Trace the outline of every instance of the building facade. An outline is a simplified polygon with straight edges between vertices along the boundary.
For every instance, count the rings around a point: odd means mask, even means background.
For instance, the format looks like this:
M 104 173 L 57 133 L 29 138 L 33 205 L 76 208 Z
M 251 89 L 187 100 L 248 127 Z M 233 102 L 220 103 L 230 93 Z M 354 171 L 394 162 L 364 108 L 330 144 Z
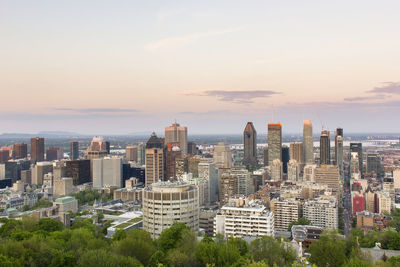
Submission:
M 179 182 L 171 182 L 167 181 L 154 183 L 150 186 L 145 188 L 143 192 L 143 229 L 150 233 L 153 239 L 158 238 L 163 230 L 171 227 L 174 222 L 180 222 L 185 224 L 193 231 L 198 231 L 199 227 L 199 194 L 197 186 L 191 185 L 187 183 Z

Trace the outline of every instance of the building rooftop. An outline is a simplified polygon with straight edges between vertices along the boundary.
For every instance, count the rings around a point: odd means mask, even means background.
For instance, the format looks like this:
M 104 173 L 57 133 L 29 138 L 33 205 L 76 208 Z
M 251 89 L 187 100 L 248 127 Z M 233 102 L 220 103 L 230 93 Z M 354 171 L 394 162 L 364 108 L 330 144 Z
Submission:
M 64 197 L 58 198 L 54 201 L 57 203 L 65 203 L 70 202 L 76 199 L 74 198 L 76 197 L 69 196 Z

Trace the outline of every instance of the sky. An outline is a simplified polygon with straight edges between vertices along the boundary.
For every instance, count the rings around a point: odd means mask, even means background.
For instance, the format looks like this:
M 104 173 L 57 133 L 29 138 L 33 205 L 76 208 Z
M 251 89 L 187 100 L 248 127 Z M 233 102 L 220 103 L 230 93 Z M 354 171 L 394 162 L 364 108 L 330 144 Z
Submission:
M 315 1 L 311 0 L 297 1 L 234 1 L 134 1 L 70 0 L 66 1 L 42 0 L 0 0 L 0 133 L 33 133 L 41 131 L 67 131 L 85 134 L 124 134 L 153 131 L 160 132 L 175 120 L 188 128 L 189 134 L 241 134 L 247 121 L 253 121 L 258 133 L 266 133 L 268 122 L 282 122 L 284 133 L 302 133 L 302 120 L 311 119 L 316 133 L 324 127 L 332 130 L 340 126 L 348 133 L 400 132 L 400 50 L 399 19 L 400 1 L 356 1 Z

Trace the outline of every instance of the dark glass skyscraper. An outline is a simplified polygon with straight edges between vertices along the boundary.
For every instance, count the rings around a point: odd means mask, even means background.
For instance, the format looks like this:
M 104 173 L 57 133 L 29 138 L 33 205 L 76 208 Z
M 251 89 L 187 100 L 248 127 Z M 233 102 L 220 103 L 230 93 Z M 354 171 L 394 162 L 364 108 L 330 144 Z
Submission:
M 283 173 L 287 173 L 287 168 L 288 168 L 287 166 L 290 158 L 289 151 L 289 147 L 285 146 L 283 146 L 282 149 L 282 159 Z
M 70 147 L 71 147 L 70 150 L 70 156 L 71 160 L 75 160 L 79 159 L 79 142 L 74 140 L 72 142 L 71 140 Z
M 338 165 L 339 165 L 338 162 L 338 155 L 339 153 L 343 153 L 343 149 L 342 151 L 338 151 L 338 138 L 340 135 L 343 139 L 343 130 L 342 128 L 338 128 L 336 129 L 335 140 L 335 164 Z M 340 156 L 339 157 L 340 159 Z
M 320 163 L 321 165 L 326 164 L 330 164 L 330 135 L 329 131 L 325 130 L 324 129 L 321 133 L 320 140 Z
M 257 133 L 252 122 L 248 122 L 244 130 L 243 136 L 244 150 L 244 155 L 243 162 L 246 167 L 250 167 L 251 168 L 256 166 L 257 164 Z

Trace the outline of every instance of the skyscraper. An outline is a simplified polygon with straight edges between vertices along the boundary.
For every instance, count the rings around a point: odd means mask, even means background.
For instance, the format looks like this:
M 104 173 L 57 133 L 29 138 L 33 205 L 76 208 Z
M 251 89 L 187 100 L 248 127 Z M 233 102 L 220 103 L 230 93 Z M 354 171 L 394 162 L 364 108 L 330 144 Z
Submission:
M 343 179 L 343 136 L 337 135 L 335 138 L 335 155 L 336 165 L 338 166 L 340 173 L 340 174 Z M 342 133 L 343 135 L 343 132 Z
M 45 147 L 45 145 L 44 138 L 36 137 L 35 138 L 31 138 L 31 149 L 30 153 L 31 157 L 31 161 L 35 162 L 39 162 L 44 161 Z
M 243 136 L 244 150 L 244 157 L 243 161 L 244 165 L 251 168 L 256 166 L 257 164 L 257 133 L 252 122 L 248 122 L 244 130 Z
M 295 161 L 299 164 L 304 164 L 304 149 L 303 143 L 299 142 L 295 142 L 290 144 L 290 150 L 289 148 L 290 156 L 290 160 L 297 160 Z
M 264 146 L 263 149 L 263 164 L 264 166 L 268 166 L 268 146 Z
M 180 151 L 179 143 L 169 143 L 167 144 L 166 157 L 166 178 L 169 179 L 173 179 L 177 178 L 176 173 L 176 160 L 177 158 L 181 158 L 182 154 L 181 149 Z
M 285 146 L 282 146 L 282 159 L 283 173 L 286 174 L 287 174 L 287 165 L 290 159 L 289 146 L 288 148 L 285 144 Z
M 14 159 L 19 159 L 28 157 L 27 156 L 27 144 L 23 143 L 18 143 L 20 144 L 14 144 L 13 147 L 13 153 Z
M 339 166 L 338 161 L 338 155 L 340 158 L 340 153 L 344 154 L 343 153 L 343 151 L 344 150 L 340 151 L 338 149 L 338 137 L 342 137 L 343 140 L 343 129 L 341 128 L 337 128 L 335 134 L 335 160 L 334 158 L 335 162 L 334 163 Z M 343 149 L 343 147 L 341 148 Z M 343 158 L 343 155 L 342 156 Z
M 232 166 L 233 165 L 232 160 L 232 154 L 229 145 L 228 145 L 223 142 L 219 142 L 214 148 L 214 152 L 213 156 L 214 162 L 217 166 L 217 167 L 221 167 L 228 168 Z
M 137 155 L 138 161 L 138 165 L 142 166 L 145 165 L 145 156 L 146 144 L 142 142 L 141 141 L 138 145 L 138 157 Z
M 271 166 L 273 161 L 277 159 L 281 160 L 282 162 L 282 124 L 280 123 L 269 123 L 268 126 L 268 165 Z
M 71 160 L 75 160 L 79 159 L 79 142 L 74 140 L 72 142 L 71 140 L 70 147 L 70 158 Z
M 91 171 L 91 161 L 89 160 L 73 160 L 69 161 L 66 161 L 66 163 L 65 176 L 73 178 L 73 185 L 78 185 L 86 183 L 92 182 Z
M 363 170 L 363 156 L 362 147 L 362 143 L 350 143 L 350 154 L 351 156 L 351 152 L 357 152 L 358 154 L 359 165 L 359 169 L 361 177 L 364 177 Z
M 50 161 L 59 160 L 63 158 L 63 150 L 59 147 L 51 147 L 46 150 L 46 161 Z
M 145 169 L 146 173 L 145 174 L 146 179 L 145 183 L 147 187 L 154 183 L 160 181 L 164 181 L 164 157 L 163 144 L 160 138 L 158 138 L 154 132 L 153 132 L 150 138 L 146 143 L 145 158 L 145 164 L 146 168 Z
M 372 171 L 376 173 L 379 178 L 382 174 L 381 159 L 378 153 L 368 153 L 366 157 L 366 162 L 367 172 L 369 173 L 373 172 Z
M 138 150 L 137 146 L 127 146 L 125 150 L 126 150 L 125 156 L 126 154 L 126 159 L 129 163 L 129 161 L 137 162 L 138 158 Z
M 187 127 L 181 126 L 177 123 L 176 122 L 171 125 L 172 126 L 165 127 L 165 144 L 178 142 L 181 145 L 179 146 L 181 150 L 183 155 L 186 155 L 187 153 L 188 144 L 187 139 Z
M 314 163 L 313 146 L 313 135 L 312 124 L 310 120 L 305 120 L 303 123 L 303 142 L 304 158 L 305 164 L 312 164 Z
M 330 136 L 329 131 L 325 130 L 324 129 L 321 133 L 320 140 L 320 163 L 321 165 L 326 164 L 330 164 Z
M 107 187 L 111 186 L 122 187 L 122 158 L 118 157 L 106 157 L 104 158 L 92 159 L 92 168 L 93 188 L 100 188 Z
M 108 152 L 107 151 L 107 142 L 100 136 L 94 136 L 92 140 L 90 145 L 87 149 L 86 154 L 87 159 L 100 158 L 107 156 Z
M 328 188 L 332 189 L 332 194 L 337 196 L 339 195 L 340 183 L 340 176 L 339 171 L 337 167 L 333 165 L 323 165 L 315 169 L 315 182 L 319 184 L 324 184 L 328 185 Z

